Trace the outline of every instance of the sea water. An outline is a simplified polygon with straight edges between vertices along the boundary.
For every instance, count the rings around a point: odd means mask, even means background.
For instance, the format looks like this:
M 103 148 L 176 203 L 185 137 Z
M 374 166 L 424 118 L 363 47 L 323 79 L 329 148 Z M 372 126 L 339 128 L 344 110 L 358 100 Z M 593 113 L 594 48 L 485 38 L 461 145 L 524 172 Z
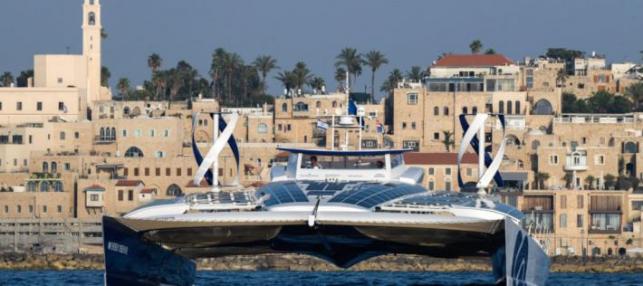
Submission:
M 493 285 L 493 279 L 490 273 L 482 272 L 360 272 L 354 271 L 318 272 L 267 271 L 199 271 L 195 285 L 255 285 L 259 286 L 280 285 L 304 285 L 308 286 L 319 285 Z M 69 271 L 38 270 L 34 271 L 24 271 L 9 270 L 0 272 L 0 285 L 103 285 L 103 273 L 99 271 L 87 271 L 83 270 Z M 618 273 L 614 274 L 600 273 L 552 273 L 547 285 L 580 285 L 584 286 L 623 285 L 643 285 L 643 273 Z

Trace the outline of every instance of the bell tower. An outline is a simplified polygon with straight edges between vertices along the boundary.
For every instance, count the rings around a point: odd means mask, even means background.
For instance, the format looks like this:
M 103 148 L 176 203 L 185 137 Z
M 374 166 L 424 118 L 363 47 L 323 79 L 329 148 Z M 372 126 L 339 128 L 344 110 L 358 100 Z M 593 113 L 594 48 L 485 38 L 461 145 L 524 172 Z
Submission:
M 83 22 L 82 26 L 83 34 L 83 55 L 86 65 L 86 70 L 87 82 L 86 86 L 87 90 L 87 103 L 90 104 L 95 101 L 100 99 L 101 87 L 101 41 L 102 32 L 101 17 L 100 0 L 84 0 L 83 9 Z

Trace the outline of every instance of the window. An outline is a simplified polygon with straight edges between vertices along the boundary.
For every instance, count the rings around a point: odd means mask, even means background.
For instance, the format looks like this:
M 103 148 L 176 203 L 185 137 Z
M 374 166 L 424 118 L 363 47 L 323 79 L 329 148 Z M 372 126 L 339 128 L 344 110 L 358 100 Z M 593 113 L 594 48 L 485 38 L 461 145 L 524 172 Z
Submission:
M 332 107 L 335 108 L 337 107 L 337 102 L 335 101 L 332 102 Z
M 5 213 L 8 213 L 9 211 L 9 206 L 7 205 L 5 205 L 4 208 Z
M 124 168 L 123 171 L 123 176 L 128 176 L 129 175 L 129 171 L 128 168 Z
M 169 129 L 165 129 L 164 132 L 164 137 L 169 137 L 170 135 L 170 130 Z
M 166 168 L 165 172 L 165 176 L 171 176 L 171 168 Z
M 439 107 L 435 106 L 437 107 L 434 107 L 434 116 L 438 116 L 439 114 Z
M 430 168 L 428 168 L 428 174 L 430 175 L 434 175 L 435 171 L 436 170 L 432 167 Z
M 88 15 L 88 25 L 92 26 L 95 25 L 96 21 L 95 14 L 94 12 L 90 12 Z
M 123 190 L 118 190 L 118 201 L 123 201 L 124 198 L 123 194 Z
M 287 103 L 283 103 L 282 106 L 281 110 L 283 111 L 281 112 L 288 112 L 288 107 Z
M 192 176 L 192 168 L 187 168 L 187 176 Z
M 499 113 L 502 113 L 500 114 L 504 113 L 504 101 L 500 100 L 498 106 Z
M 143 152 L 137 147 L 133 146 L 126 150 L 125 157 L 144 157 L 143 154 Z
M 576 224 L 578 228 L 582 228 L 583 226 L 583 216 L 582 214 L 578 214 L 577 217 L 577 224 Z
M 127 137 L 128 131 L 127 133 L 127 129 L 122 129 L 122 133 L 121 131 L 122 135 L 122 137 Z
M 141 129 L 135 129 L 134 134 L 135 137 L 139 137 L 143 134 L 142 133 Z
M 133 190 L 128 190 L 128 199 L 129 201 L 133 201 L 134 196 L 133 192 L 134 194 Z
M 139 168 L 134 168 L 134 176 L 139 176 Z
M 22 109 L 22 102 L 17 102 L 16 105 L 16 109 L 19 111 L 23 110 Z
M 2 110 L 2 102 L 0 102 L 0 110 Z
M 419 141 L 403 141 L 403 148 L 406 149 L 411 149 L 414 151 L 419 151 Z
M 477 107 L 475 106 L 473 107 L 472 108 L 472 114 L 475 115 L 477 114 Z
M 402 122 L 402 129 L 406 129 L 407 126 L 406 122 Z
M 60 138 L 60 140 L 65 140 L 65 136 L 66 138 L 65 133 L 66 132 L 60 132 L 59 136 Z
M 428 190 L 434 190 L 435 188 L 435 186 L 434 181 L 429 181 L 428 184 Z
M 71 167 L 70 163 L 66 162 L 68 163 L 64 163 L 64 168 L 67 172 L 68 171 L 72 168 Z
M 443 114 L 444 116 L 448 116 L 449 114 L 449 108 L 445 106 L 443 109 Z
M 144 167 L 144 172 L 145 176 L 149 176 L 150 174 L 150 169 L 146 167 L 145 169 Z
M 577 208 L 580 209 L 584 208 L 584 197 L 581 195 L 577 195 Z
M 263 123 L 259 123 L 261 124 L 258 124 L 257 128 L 257 132 L 263 134 L 267 133 L 268 132 L 268 128 L 267 124 Z
M 567 215 L 563 213 L 564 214 L 560 214 L 559 219 L 559 227 L 562 228 L 566 228 L 567 226 Z
M 181 168 L 176 168 L 176 176 L 181 176 L 182 170 Z
M 75 139 L 79 139 L 80 136 L 78 131 L 77 131 L 75 132 L 74 133 L 74 137 Z
M 291 124 L 287 124 L 287 129 L 286 127 L 287 131 L 291 131 L 292 129 L 291 128 Z
M 61 111 L 65 111 L 65 107 L 64 102 L 58 102 L 58 110 Z
M 99 194 L 90 194 L 90 201 L 95 202 L 99 201 Z
M 451 175 L 451 168 L 445 168 L 445 175 Z
M 549 164 L 552 165 L 558 165 L 558 156 L 556 155 L 550 155 L 549 158 Z
M 472 168 L 466 168 L 466 175 L 470 177 L 472 176 Z
M 58 213 L 62 213 L 62 206 L 61 205 L 57 205 L 57 211 Z
M 42 111 L 43 106 L 42 102 L 38 102 L 37 101 L 36 106 L 37 111 Z
M 513 112 L 513 108 L 512 101 L 510 100 L 508 101 L 507 102 L 507 114 L 512 114 Z
M 417 105 L 418 101 L 418 94 L 416 93 L 408 93 L 407 96 L 407 104 L 410 105 Z
M 416 122 L 412 122 L 411 125 L 411 127 L 414 131 L 416 128 Z
M 516 101 L 515 104 L 515 114 L 521 114 L 520 101 Z
M 452 190 L 452 186 L 451 181 L 447 180 L 446 182 L 445 180 L 445 190 L 450 191 Z
M 604 165 L 605 161 L 604 155 L 598 155 L 596 156 L 595 157 L 595 164 L 598 165 Z
M 433 137 L 434 140 L 439 140 L 440 137 L 439 132 L 434 132 Z
M 151 137 L 155 137 L 156 131 L 155 133 L 155 129 L 150 129 L 149 132 L 149 136 Z
M 565 195 L 561 195 L 560 200 L 560 207 L 561 209 L 565 209 L 567 204 L 567 196 Z
M 48 209 L 46 205 L 43 205 L 42 207 L 42 211 L 43 213 L 47 213 Z
M 22 208 L 21 205 L 17 205 L 17 213 L 21 213 Z
M 158 176 L 156 177 L 161 176 L 161 169 L 157 167 L 156 169 L 155 167 L 155 175 Z
M 462 113 L 464 114 L 468 114 L 468 109 L 465 105 L 465 107 L 462 107 Z

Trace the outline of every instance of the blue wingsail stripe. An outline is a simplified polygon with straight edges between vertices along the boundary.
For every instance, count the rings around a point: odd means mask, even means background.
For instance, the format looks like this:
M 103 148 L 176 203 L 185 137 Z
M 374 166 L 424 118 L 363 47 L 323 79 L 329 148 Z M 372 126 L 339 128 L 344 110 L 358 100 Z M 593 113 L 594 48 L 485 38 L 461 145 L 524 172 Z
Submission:
M 203 157 L 197 145 L 194 132 L 193 131 L 192 138 L 192 148 L 193 154 L 197 163 L 197 167 L 200 166 L 203 160 Z M 208 170 L 204 176 L 209 185 L 212 185 L 212 174 L 211 170 L 208 169 Z
M 240 163 L 240 155 L 238 147 L 234 135 L 230 135 L 232 136 L 228 139 L 228 144 L 230 147 L 233 153 L 237 165 L 237 169 L 239 169 Z M 219 116 L 219 128 L 222 133 L 223 131 L 227 125 L 225 121 L 222 116 Z
M 464 114 L 459 115 L 459 120 L 463 130 L 463 134 L 466 133 L 469 128 L 469 125 Z M 479 142 L 477 136 L 474 136 L 470 143 L 471 146 L 478 155 L 479 153 L 478 148 Z M 499 187 L 504 187 L 504 181 L 501 176 L 499 171 L 494 176 L 494 180 Z M 485 166 L 489 167 L 492 161 L 492 159 L 489 153 L 485 152 L 484 157 Z M 458 183 L 461 188 L 464 186 L 464 183 L 461 176 L 460 170 L 458 168 Z M 501 123 L 504 129 L 505 124 L 504 115 L 500 114 L 499 116 Z

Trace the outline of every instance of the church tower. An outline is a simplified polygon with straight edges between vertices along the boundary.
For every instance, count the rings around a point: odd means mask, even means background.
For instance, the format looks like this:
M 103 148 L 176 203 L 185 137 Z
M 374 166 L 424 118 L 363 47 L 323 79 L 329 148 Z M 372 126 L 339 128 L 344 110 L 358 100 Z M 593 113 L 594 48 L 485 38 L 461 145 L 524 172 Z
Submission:
M 87 103 L 90 104 L 95 101 L 101 99 L 101 41 L 102 28 L 101 21 L 101 13 L 99 0 L 84 0 L 83 9 L 83 22 L 82 26 L 83 34 L 83 57 L 85 57 L 87 81 Z

